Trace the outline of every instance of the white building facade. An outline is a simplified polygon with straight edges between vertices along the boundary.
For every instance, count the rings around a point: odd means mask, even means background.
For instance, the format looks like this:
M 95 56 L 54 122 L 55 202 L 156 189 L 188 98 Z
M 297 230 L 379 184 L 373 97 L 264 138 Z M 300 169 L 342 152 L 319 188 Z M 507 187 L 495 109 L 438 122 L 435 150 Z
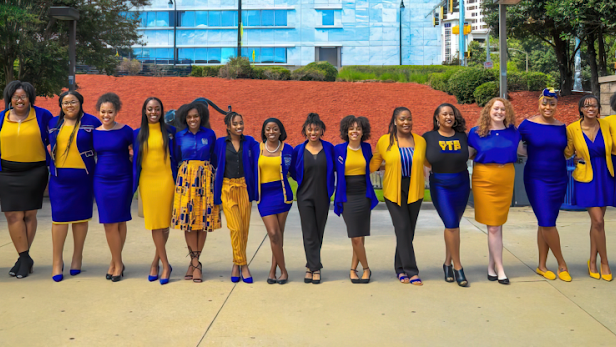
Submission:
M 466 23 L 471 26 L 471 33 L 466 38 L 466 49 L 470 43 L 472 41 L 487 42 L 489 27 L 485 22 L 481 7 L 482 0 L 465 0 L 465 17 Z M 441 52 L 444 61 L 449 62 L 458 57 L 459 49 L 459 35 L 452 33 L 452 28 L 459 24 L 459 12 L 452 13 L 445 13 L 443 19 L 440 24 L 441 38 L 442 45 Z

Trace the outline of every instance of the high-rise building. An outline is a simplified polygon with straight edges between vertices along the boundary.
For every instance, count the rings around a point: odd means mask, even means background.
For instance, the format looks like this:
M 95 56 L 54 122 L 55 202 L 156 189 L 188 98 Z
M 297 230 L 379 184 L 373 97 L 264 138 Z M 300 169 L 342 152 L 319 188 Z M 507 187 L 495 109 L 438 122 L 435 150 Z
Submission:
M 471 41 L 485 42 L 488 36 L 488 26 L 485 22 L 481 7 L 482 0 L 464 0 L 465 8 L 465 20 L 471 27 L 471 33 L 467 35 L 466 42 L 466 48 Z M 459 47 L 459 36 L 452 33 L 452 28 L 458 25 L 459 21 L 459 12 L 449 13 L 445 12 L 441 25 L 442 48 L 441 53 L 444 61 L 449 62 L 458 57 Z

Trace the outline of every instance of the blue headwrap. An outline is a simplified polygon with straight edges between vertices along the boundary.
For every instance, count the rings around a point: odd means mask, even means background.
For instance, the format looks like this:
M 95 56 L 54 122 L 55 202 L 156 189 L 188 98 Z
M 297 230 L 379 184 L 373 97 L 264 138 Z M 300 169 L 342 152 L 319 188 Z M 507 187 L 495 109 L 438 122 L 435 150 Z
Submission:
M 557 94 L 553 88 L 547 88 L 543 90 L 541 95 L 540 98 L 541 99 L 545 97 L 549 98 L 553 98 L 558 99 L 558 95 Z

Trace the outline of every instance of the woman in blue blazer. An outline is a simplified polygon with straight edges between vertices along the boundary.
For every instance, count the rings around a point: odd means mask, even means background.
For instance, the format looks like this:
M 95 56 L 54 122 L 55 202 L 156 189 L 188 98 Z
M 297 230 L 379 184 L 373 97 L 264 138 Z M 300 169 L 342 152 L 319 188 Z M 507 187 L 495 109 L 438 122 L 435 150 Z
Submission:
M 342 119 L 340 123 L 340 136 L 345 142 L 334 147 L 337 178 L 337 183 L 334 204 L 334 211 L 338 216 L 342 215 L 347 227 L 347 233 L 352 242 L 353 252 L 350 279 L 352 283 L 370 283 L 371 273 L 368 264 L 364 245 L 366 236 L 370 235 L 371 210 L 379 203 L 371 182 L 369 165 L 372 157 L 372 151 L 369 143 L 363 142 L 370 138 L 370 126 L 368 118 L 350 115 Z M 362 278 L 358 278 L 357 267 L 360 261 L 363 267 Z
M 93 147 L 93 131 L 102 124 L 95 116 L 84 113 L 82 106 L 84 100 L 81 94 L 75 91 L 68 91 L 59 96 L 59 104 L 61 108 L 60 115 L 49 122 L 49 140 L 51 151 L 49 194 L 52 212 L 53 267 L 52 274 L 52 279 L 57 282 L 63 280 L 63 251 L 69 224 L 72 224 L 74 243 L 74 251 L 70 269 L 70 273 L 73 277 L 81 272 L 83 249 L 88 228 L 88 221 L 92 218 L 94 197 L 93 192 L 93 177 L 95 165 L 95 159 Z
M 298 182 L 297 195 L 297 202 L 300 215 L 306 259 L 306 272 L 305 283 L 319 284 L 321 280 L 321 271 L 322 266 L 320 252 L 322 244 L 325 226 L 327 221 L 331 196 L 333 195 L 335 182 L 334 173 L 334 148 L 332 144 L 321 139 L 326 129 L 325 125 L 316 113 L 310 113 L 307 118 L 302 128 L 302 135 L 308 139 L 294 148 L 292 157 L 290 173 L 292 178 Z

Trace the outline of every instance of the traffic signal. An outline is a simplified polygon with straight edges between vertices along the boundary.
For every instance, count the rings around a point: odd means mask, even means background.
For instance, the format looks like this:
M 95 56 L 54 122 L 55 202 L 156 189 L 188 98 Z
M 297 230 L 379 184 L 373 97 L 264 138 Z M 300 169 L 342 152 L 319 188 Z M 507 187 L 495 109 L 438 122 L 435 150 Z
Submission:
M 448 9 L 450 14 L 454 13 L 455 12 L 459 12 L 459 0 L 448 0 Z
M 433 26 L 441 25 L 440 24 L 439 20 L 440 16 L 439 18 L 439 13 L 435 12 L 433 12 Z

